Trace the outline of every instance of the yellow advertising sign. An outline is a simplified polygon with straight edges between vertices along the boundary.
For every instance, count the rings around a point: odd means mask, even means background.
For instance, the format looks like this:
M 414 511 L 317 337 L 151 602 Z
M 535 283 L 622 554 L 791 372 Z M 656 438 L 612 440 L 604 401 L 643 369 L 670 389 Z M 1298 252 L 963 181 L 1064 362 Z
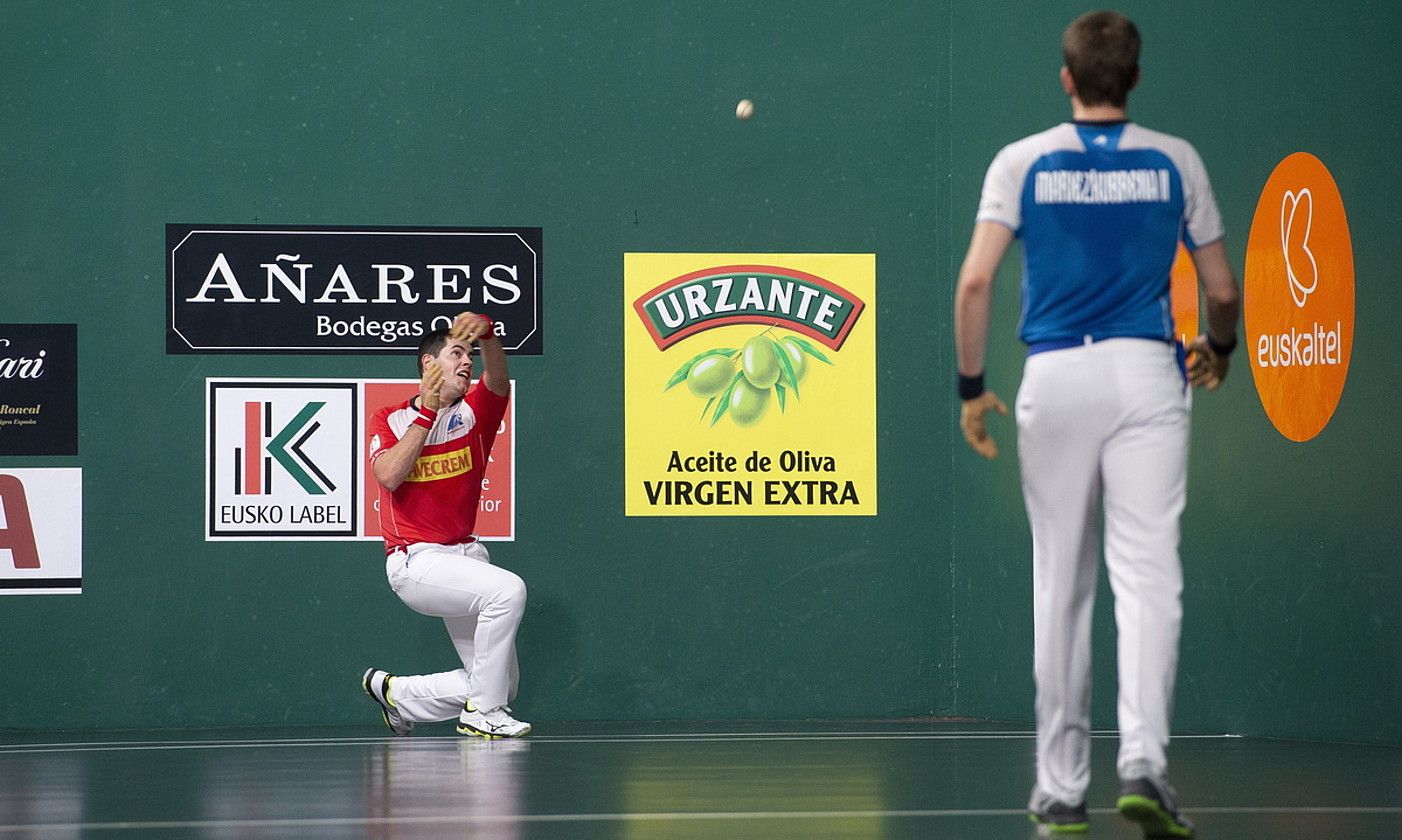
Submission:
M 876 515 L 877 507 L 875 343 L 875 254 L 706 254 L 632 253 L 624 255 L 625 337 L 625 513 L 632 516 Z

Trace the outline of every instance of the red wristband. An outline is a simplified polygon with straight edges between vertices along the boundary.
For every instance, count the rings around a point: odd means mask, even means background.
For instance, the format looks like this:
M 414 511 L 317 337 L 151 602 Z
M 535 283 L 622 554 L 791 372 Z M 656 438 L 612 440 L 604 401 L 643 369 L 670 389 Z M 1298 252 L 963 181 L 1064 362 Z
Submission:
M 431 430 L 438 414 L 437 410 L 421 407 L 418 414 L 413 422 L 414 425 L 422 426 L 423 428 Z

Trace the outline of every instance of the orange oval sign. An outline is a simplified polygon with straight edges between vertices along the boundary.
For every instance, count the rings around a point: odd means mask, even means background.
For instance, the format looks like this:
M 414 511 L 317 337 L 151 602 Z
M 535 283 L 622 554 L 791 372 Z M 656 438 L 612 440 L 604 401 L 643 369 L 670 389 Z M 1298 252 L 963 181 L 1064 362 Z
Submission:
M 1197 273 L 1190 254 L 1180 241 L 1171 269 L 1170 302 L 1175 330 L 1178 340 L 1185 345 L 1198 335 L 1199 305 L 1199 293 Z
M 1275 428 L 1288 439 L 1300 442 L 1312 439 L 1327 425 L 1339 402 L 1347 375 L 1354 329 L 1354 270 L 1351 240 L 1342 198 L 1327 167 L 1313 155 L 1299 151 L 1285 158 L 1272 172 L 1257 203 L 1247 246 L 1245 276 L 1245 338 L 1244 347 L 1260 400 Z

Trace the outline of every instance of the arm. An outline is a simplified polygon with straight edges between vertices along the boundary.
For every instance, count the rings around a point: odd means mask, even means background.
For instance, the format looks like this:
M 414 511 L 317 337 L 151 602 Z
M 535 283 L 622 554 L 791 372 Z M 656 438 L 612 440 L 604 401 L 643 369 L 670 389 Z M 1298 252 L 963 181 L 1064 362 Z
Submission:
M 960 272 L 955 300 L 955 332 L 959 374 L 966 376 L 977 376 L 983 373 L 987 333 L 990 319 L 992 285 L 996 271 L 1013 239 L 1013 232 L 1003 225 L 995 222 L 977 222 L 968 250 Z
M 995 394 L 980 387 L 984 366 L 987 335 L 990 318 L 992 285 L 998 267 L 1013 239 L 1013 232 L 1002 224 L 984 221 L 976 223 L 970 245 L 960 272 L 955 300 L 955 332 L 958 369 L 961 379 L 961 427 L 965 440 L 974 451 L 986 458 L 995 458 L 998 452 L 996 444 L 987 432 L 985 416 L 990 410 L 1006 416 L 1009 410 Z M 963 384 L 969 378 L 977 381 L 972 387 L 977 393 L 966 391 Z
M 425 425 L 416 421 L 393 446 L 374 456 L 372 467 L 376 480 L 389 491 L 393 492 L 400 486 L 412 470 L 424 446 L 432 424 L 431 420 Z M 442 369 L 436 361 L 430 361 L 425 364 L 420 390 L 420 405 L 429 412 L 436 413 L 441 404 L 440 389 L 443 378 Z
M 492 322 L 484 316 L 468 312 L 457 315 L 449 332 L 453 337 L 477 344 L 483 364 L 481 383 L 498 396 L 508 396 L 510 391 L 510 381 L 506 356 L 499 338 L 494 334 Z
M 1230 349 L 1236 345 L 1236 325 L 1240 312 L 1240 295 L 1233 272 L 1227 259 L 1224 243 L 1220 239 L 1193 252 L 1192 257 L 1206 301 L 1208 331 L 1191 341 L 1188 348 L 1192 355 L 1189 371 L 1190 384 L 1213 390 L 1220 386 L 1228 371 Z M 1213 349 L 1219 349 L 1226 348 L 1225 354 Z
M 501 341 L 493 334 L 489 334 L 479 341 L 478 345 L 483 363 L 482 383 L 495 394 L 502 396 L 510 395 L 510 381 L 507 360 Z

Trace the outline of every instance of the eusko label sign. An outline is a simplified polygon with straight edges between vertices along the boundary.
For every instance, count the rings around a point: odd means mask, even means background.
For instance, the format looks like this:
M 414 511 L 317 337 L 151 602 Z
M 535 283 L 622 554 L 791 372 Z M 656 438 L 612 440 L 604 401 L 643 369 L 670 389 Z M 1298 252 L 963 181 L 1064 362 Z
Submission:
M 419 380 L 297 379 L 243 379 L 211 378 L 206 380 L 206 541 L 308 541 L 381 539 L 378 486 L 368 463 L 371 442 L 366 439 L 370 419 L 380 408 L 400 404 L 419 392 Z M 501 423 L 483 476 L 476 535 L 483 540 L 514 540 L 514 419 L 518 390 L 512 381 L 512 400 Z M 431 455 L 420 457 L 412 475 L 442 474 L 444 470 L 467 470 L 471 465 L 439 462 Z

